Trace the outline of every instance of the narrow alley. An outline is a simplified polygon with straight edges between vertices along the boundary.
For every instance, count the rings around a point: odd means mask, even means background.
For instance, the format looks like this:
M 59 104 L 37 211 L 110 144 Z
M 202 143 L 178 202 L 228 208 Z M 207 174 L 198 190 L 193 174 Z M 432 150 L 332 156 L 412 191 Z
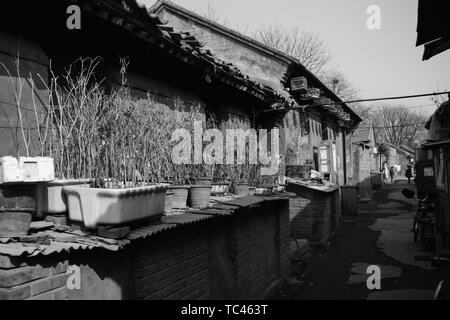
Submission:
M 400 191 L 405 188 L 415 190 L 414 184 L 408 185 L 403 179 L 391 184 L 384 184 L 381 190 L 374 191 L 366 198 L 360 199 L 357 217 L 345 217 L 340 227 L 327 246 L 314 249 L 309 257 L 304 258 L 299 269 L 291 279 L 291 284 L 285 286 L 277 292 L 277 298 L 286 299 L 376 299 L 432 299 L 434 291 L 442 277 L 440 273 L 428 262 L 415 261 L 414 256 L 419 255 L 430 255 L 421 244 L 414 243 L 411 230 L 416 204 L 416 199 L 406 199 Z M 381 270 L 381 290 L 368 290 L 366 281 L 370 275 L 366 273 L 368 265 L 378 265 Z

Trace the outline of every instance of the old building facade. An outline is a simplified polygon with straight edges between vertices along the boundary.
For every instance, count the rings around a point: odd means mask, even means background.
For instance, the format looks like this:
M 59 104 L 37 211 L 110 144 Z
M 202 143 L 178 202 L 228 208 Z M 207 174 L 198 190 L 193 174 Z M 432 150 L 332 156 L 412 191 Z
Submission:
M 282 152 L 285 156 L 284 163 L 288 165 L 305 165 L 311 162 L 315 170 L 319 171 L 328 179 L 341 185 L 347 182 L 348 163 L 345 140 L 350 131 L 362 120 L 313 74 L 306 69 L 298 60 L 286 54 L 271 48 L 255 40 L 214 22 L 208 20 L 188 10 L 169 1 L 161 0 L 150 8 L 150 12 L 157 15 L 163 20 L 167 21 L 176 30 L 188 30 L 209 50 L 216 56 L 223 60 L 236 65 L 252 79 L 261 83 L 269 85 L 286 99 L 294 101 L 296 108 L 289 110 L 282 110 L 257 114 L 263 122 L 275 118 L 280 125 L 282 132 L 280 147 Z M 312 98 L 304 100 L 302 95 L 294 92 L 291 87 L 291 78 L 305 77 L 309 87 L 320 89 L 320 98 Z M 326 154 L 328 158 L 320 159 L 320 148 L 326 148 L 322 155 Z M 336 106 L 332 103 L 341 103 Z

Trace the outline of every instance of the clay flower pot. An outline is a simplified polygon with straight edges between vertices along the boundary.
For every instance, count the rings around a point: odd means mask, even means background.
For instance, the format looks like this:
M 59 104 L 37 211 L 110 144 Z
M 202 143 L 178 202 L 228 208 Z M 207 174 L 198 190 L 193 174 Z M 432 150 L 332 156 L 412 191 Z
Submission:
M 199 178 L 197 179 L 190 179 L 191 186 L 192 185 L 205 185 L 210 186 L 212 181 L 212 179 L 208 178 Z
M 238 183 L 235 188 L 235 194 L 239 196 L 248 196 L 250 192 L 250 188 L 249 184 L 245 183 Z
M 306 180 L 308 180 L 310 177 L 310 172 L 305 172 L 307 171 L 301 173 L 301 179 Z
M 275 188 L 276 190 L 276 186 L 271 186 L 267 185 L 265 186 L 260 186 L 256 187 L 255 191 L 255 195 L 272 195 L 274 191 Z
M 187 207 L 187 203 L 189 192 L 190 186 L 171 186 L 169 189 L 174 192 L 173 197 L 172 208 L 177 208 L 182 209 Z
M 229 184 L 227 183 L 214 183 L 212 186 L 211 194 L 213 195 L 217 195 L 219 196 L 224 195 L 229 192 Z
M 195 208 L 205 208 L 209 206 L 210 199 L 212 187 L 211 186 L 201 185 L 193 185 L 195 186 L 191 186 L 189 194 L 190 206 L 190 207 Z
M 166 191 L 165 196 L 165 202 L 164 211 L 166 214 L 170 212 L 172 208 L 174 197 L 174 191 L 169 189 L 169 190 Z
M 21 212 L 8 211 L 4 212 L 0 212 L 0 237 L 15 237 L 28 235 L 27 234 L 30 226 L 32 215 L 26 212 Z

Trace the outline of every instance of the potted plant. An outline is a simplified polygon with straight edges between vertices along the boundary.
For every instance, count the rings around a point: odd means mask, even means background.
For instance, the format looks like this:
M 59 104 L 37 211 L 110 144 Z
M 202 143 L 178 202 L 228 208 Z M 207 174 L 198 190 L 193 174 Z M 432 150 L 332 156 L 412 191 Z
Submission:
M 176 208 L 181 209 L 187 208 L 187 204 L 190 186 L 190 185 L 185 182 L 188 180 L 187 166 L 183 164 L 179 165 L 174 165 L 174 181 L 173 185 L 169 187 L 169 190 L 173 192 L 172 208 Z
M 80 58 L 70 65 L 65 74 L 60 76 L 60 80 L 51 72 L 50 86 L 47 86 L 45 81 L 41 79 L 47 89 L 50 101 L 46 107 L 49 129 L 47 145 L 48 152 L 55 160 L 55 180 L 37 185 L 37 209 L 39 217 L 45 214 L 56 215 L 66 214 L 68 210 L 66 196 L 62 190 L 66 186 L 89 187 L 91 179 L 94 175 L 96 144 L 100 143 L 99 139 L 97 124 L 102 114 L 104 106 L 104 94 L 98 83 L 88 86 L 93 80 L 94 70 L 101 60 L 88 58 L 84 60 Z M 70 70 L 79 70 L 78 74 L 73 74 Z
M 118 225 L 148 218 L 157 218 L 165 212 L 165 194 L 169 185 L 160 183 L 163 179 L 169 160 L 168 152 L 171 148 L 169 144 L 173 122 L 164 111 L 159 109 L 150 96 L 144 101 L 132 97 L 125 80 L 107 96 L 97 83 L 86 85 L 88 91 L 78 96 L 72 92 L 69 105 L 80 106 L 82 96 L 84 102 L 90 100 L 85 97 L 90 97 L 99 109 L 92 115 L 96 120 L 88 136 L 77 136 L 82 142 L 83 152 L 73 152 L 86 161 L 82 167 L 75 161 L 62 162 L 62 169 L 86 172 L 93 177 L 90 187 L 64 186 L 63 191 L 67 196 L 70 221 L 83 223 L 87 229 L 94 229 L 101 225 Z M 86 107 L 86 112 L 92 111 L 92 107 Z
M 270 195 L 276 192 L 278 180 L 278 174 L 274 174 L 276 175 L 268 176 L 262 176 L 260 175 L 257 179 L 257 186 L 255 190 L 255 194 L 262 195 Z
M 249 175 L 250 164 L 245 164 L 243 165 L 237 165 L 236 171 L 236 179 L 234 188 L 235 192 L 236 195 L 241 196 L 245 196 L 249 195 L 250 192 Z
M 311 170 L 315 169 L 314 168 L 314 162 L 312 159 L 308 159 L 305 161 L 305 165 L 304 165 L 301 178 L 304 180 L 306 180 L 310 178 L 311 174 Z
M 189 166 L 189 174 L 191 186 L 189 193 L 189 206 L 193 208 L 204 208 L 209 206 L 212 189 L 212 181 L 214 174 L 216 170 L 216 164 L 214 163 L 211 164 L 205 163 L 201 164 L 194 164 Z M 214 114 L 207 114 L 208 121 L 202 121 L 203 130 L 212 129 L 217 129 L 217 121 L 214 116 Z M 206 145 L 205 141 L 203 146 L 202 151 Z
M 212 187 L 211 184 L 212 178 L 212 174 L 214 170 L 214 165 L 201 164 L 203 165 L 191 165 L 191 171 L 190 175 L 192 184 L 189 191 L 189 206 L 193 208 L 204 208 L 209 206 L 210 199 Z
M 212 183 L 212 189 L 211 194 L 214 195 L 222 196 L 227 194 L 230 190 L 231 179 L 228 177 L 227 172 L 225 168 L 225 165 L 221 164 L 217 164 L 214 171 Z
M 20 60 L 18 56 L 15 63 L 16 71 L 17 76 L 12 76 L 10 70 L 2 63 L 0 63 L 1 67 L 5 70 L 9 78 L 12 89 L 14 100 L 14 107 L 16 108 L 18 125 L 18 130 L 12 130 L 13 139 L 16 145 L 16 156 L 5 156 L 0 158 L 0 184 L 12 183 L 35 182 L 49 181 L 54 179 L 54 161 L 52 157 L 45 156 L 48 130 L 49 119 L 43 111 L 38 107 L 36 102 L 39 97 L 36 97 L 34 81 L 30 72 L 29 79 L 21 76 L 20 71 Z M 33 110 L 30 118 L 22 105 L 24 83 L 28 81 L 31 85 L 31 94 Z M 32 153 L 32 148 L 33 144 L 37 144 Z M 24 155 L 20 152 L 24 150 Z

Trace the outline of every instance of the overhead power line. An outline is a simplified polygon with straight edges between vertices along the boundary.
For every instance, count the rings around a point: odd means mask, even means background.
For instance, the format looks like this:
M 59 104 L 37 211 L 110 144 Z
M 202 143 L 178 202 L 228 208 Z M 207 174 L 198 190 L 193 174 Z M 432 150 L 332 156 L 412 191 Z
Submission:
M 302 109 L 306 107 L 315 107 L 331 105 L 337 105 L 354 103 L 363 102 L 368 102 L 388 100 L 394 100 L 407 99 L 423 97 L 430 96 L 435 96 L 439 95 L 450 94 L 450 91 L 441 91 L 443 92 L 438 92 L 418 94 L 413 95 L 395 96 L 377 98 L 363 99 L 353 100 L 338 102 L 332 102 L 313 104 L 308 105 L 304 105 L 293 107 L 281 108 L 261 111 L 260 113 L 263 113 L 275 111 L 285 110 Z
M 368 128 L 379 129 L 396 128 L 411 127 L 420 125 L 425 124 L 426 124 L 426 121 L 424 121 L 420 122 L 411 124 L 400 125 L 396 126 L 371 126 L 373 127 L 367 126 L 362 126 L 364 127 L 358 126 L 358 128 Z
M 406 99 L 422 97 L 439 95 L 450 94 L 450 91 L 444 91 L 442 92 L 438 92 L 419 94 L 414 95 L 396 96 L 378 98 L 364 99 L 363 99 L 348 101 L 344 101 L 343 103 L 348 103 L 367 102 L 375 101 L 388 100 L 393 100 Z M 341 103 L 343 102 L 331 102 L 333 103 L 328 103 L 324 105 L 335 104 L 343 104 Z
M 425 107 L 429 107 L 433 106 L 437 108 L 437 105 L 433 103 L 428 104 L 414 106 L 396 107 L 388 107 L 388 110 L 399 110 L 412 109 Z M 368 109 L 372 108 L 373 107 L 369 107 Z

